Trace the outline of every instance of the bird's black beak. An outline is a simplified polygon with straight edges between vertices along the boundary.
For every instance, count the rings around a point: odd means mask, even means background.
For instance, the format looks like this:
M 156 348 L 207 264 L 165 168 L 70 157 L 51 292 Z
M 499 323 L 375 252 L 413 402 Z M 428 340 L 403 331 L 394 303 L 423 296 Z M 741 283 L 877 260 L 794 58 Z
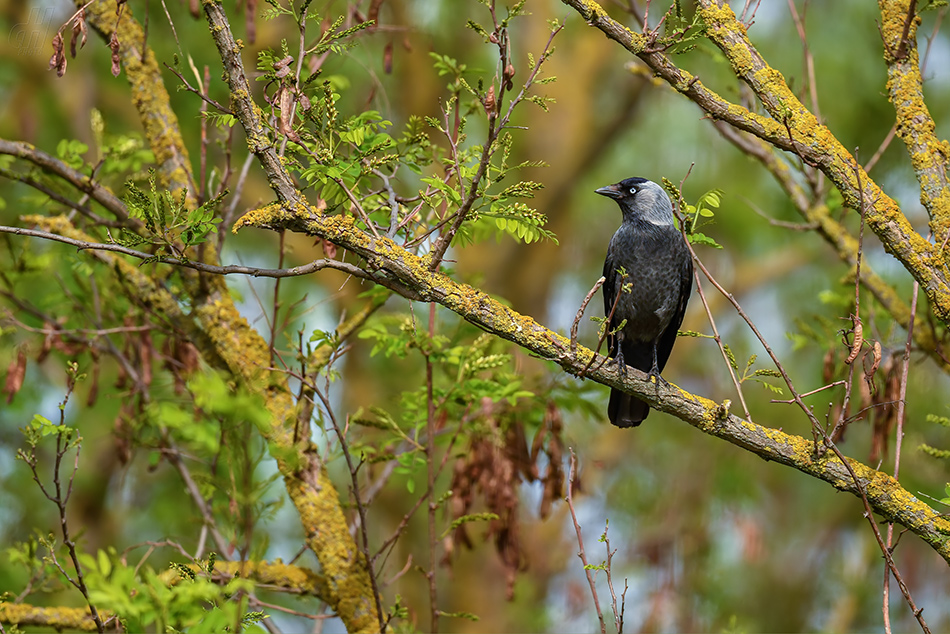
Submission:
M 611 198 L 616 199 L 620 198 L 623 194 L 622 190 L 618 184 L 614 184 L 603 187 L 596 189 L 595 193 Z

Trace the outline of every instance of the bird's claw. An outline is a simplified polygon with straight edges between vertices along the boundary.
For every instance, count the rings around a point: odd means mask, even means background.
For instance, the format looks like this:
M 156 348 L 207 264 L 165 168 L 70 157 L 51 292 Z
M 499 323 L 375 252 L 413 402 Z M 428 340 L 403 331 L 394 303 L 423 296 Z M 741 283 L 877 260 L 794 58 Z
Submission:
M 658 368 L 655 363 L 648 375 L 650 382 L 653 383 L 657 392 L 659 391 L 660 386 L 669 387 L 670 385 L 661 375 Z
M 627 375 L 626 370 L 627 366 L 624 360 L 622 352 L 618 351 L 614 361 L 618 364 L 618 370 L 621 377 L 625 379 Z

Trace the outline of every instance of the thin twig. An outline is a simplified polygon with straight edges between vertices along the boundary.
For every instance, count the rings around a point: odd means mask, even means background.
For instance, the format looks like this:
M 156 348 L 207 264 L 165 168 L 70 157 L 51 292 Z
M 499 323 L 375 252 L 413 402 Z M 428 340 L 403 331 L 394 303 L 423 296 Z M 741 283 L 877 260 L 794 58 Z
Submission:
M 849 368 L 848 377 L 845 383 L 845 392 L 839 417 L 834 426 L 830 435 L 832 439 L 838 439 L 844 428 L 850 420 L 848 414 L 850 403 L 854 372 L 854 363 L 863 344 L 863 326 L 860 316 L 861 267 L 863 252 L 863 242 L 865 223 L 865 202 L 860 172 L 856 158 L 852 168 L 858 183 L 858 211 L 860 219 L 858 242 L 855 258 L 855 269 L 854 312 L 850 316 L 852 323 L 852 329 L 848 332 L 853 332 L 855 337 L 850 346 L 851 350 L 847 360 L 845 361 Z M 857 147 L 854 155 L 857 157 Z
M 440 611 L 438 607 L 437 596 L 436 567 L 437 569 L 436 553 L 438 536 L 436 532 L 436 513 L 438 506 L 433 499 L 435 483 L 435 469 L 433 463 L 435 459 L 435 420 L 436 408 L 434 396 L 433 363 L 427 348 L 424 353 L 426 373 L 426 395 L 427 411 L 426 426 L 427 434 L 426 445 L 427 485 L 428 511 L 427 516 L 429 565 L 426 574 L 429 586 L 429 593 L 431 617 L 431 632 L 438 632 Z M 435 303 L 429 303 L 428 336 L 432 339 L 435 335 Z
M 202 519 L 202 528 L 209 531 L 220 555 L 226 559 L 232 560 L 230 543 L 220 532 L 217 528 L 213 513 L 198 484 L 192 476 L 181 455 L 181 451 L 176 448 L 166 430 L 162 430 L 163 442 L 162 454 L 178 472 Z M 200 548 L 196 553 L 200 554 Z
M 80 202 L 72 200 L 62 195 L 26 174 L 20 174 L 12 170 L 0 168 L 0 176 L 20 182 L 42 193 L 54 201 L 78 212 L 91 221 L 96 226 L 115 228 L 127 227 L 133 230 L 142 224 L 134 219 L 127 222 L 110 220 L 96 214 L 88 207 Z
M 234 115 L 232 111 L 215 100 L 208 97 L 202 89 L 193 87 L 176 68 L 164 62 L 164 66 L 179 78 L 182 82 L 186 90 L 195 94 L 205 103 L 210 105 L 223 114 Z M 206 85 L 205 90 L 208 90 Z
M 389 538 L 381 545 L 377 552 L 373 555 L 372 560 L 374 562 L 385 553 L 384 564 L 386 559 L 392 551 L 391 549 L 407 527 L 412 517 L 424 501 L 431 496 L 432 492 L 427 490 L 427 492 L 417 499 L 412 508 L 405 514 L 400 523 Z M 466 423 L 469 422 L 467 418 L 463 416 L 460 420 L 445 452 L 443 452 L 439 467 L 436 476 L 440 475 L 443 470 L 450 456 L 460 433 Z M 413 443 L 412 439 L 408 439 Z
M 70 374 L 67 378 L 67 389 L 64 399 L 59 406 L 60 413 L 58 431 L 56 438 L 56 451 L 53 472 L 53 488 L 51 492 L 41 483 L 37 469 L 36 446 L 32 447 L 31 453 L 20 452 L 31 469 L 34 481 L 38 484 L 45 497 L 55 504 L 58 510 L 63 541 L 76 572 L 76 579 L 72 578 L 57 560 L 54 548 L 50 544 L 50 555 L 54 563 L 70 584 L 77 588 L 85 599 L 98 632 L 104 632 L 104 624 L 86 586 L 82 567 L 79 561 L 76 545 L 70 535 L 67 514 L 67 505 L 72 493 L 81 451 L 81 437 L 73 446 L 72 437 L 76 431 L 65 426 L 65 410 L 75 386 L 76 378 Z M 75 449 L 74 465 L 64 492 L 60 474 L 64 456 L 71 448 Z
M 595 361 L 605 340 L 610 336 L 610 325 L 613 319 L 622 296 L 624 292 L 623 288 L 629 274 L 623 274 L 618 282 L 618 286 L 617 293 L 609 313 L 605 315 L 605 319 L 603 329 L 598 340 L 598 344 L 594 350 L 594 353 L 586 365 L 577 375 L 577 377 L 583 379 L 592 367 L 598 368 L 610 358 L 610 345 L 606 355 L 597 366 L 593 366 Z M 618 362 L 618 369 L 621 374 L 625 374 L 626 369 L 625 365 L 621 367 Z M 576 343 L 572 343 L 573 347 L 576 347 Z
M 75 239 L 49 232 L 18 227 L 0 226 L 0 232 L 35 237 L 71 245 L 80 250 L 110 251 L 145 260 L 184 267 L 204 272 L 222 275 L 230 275 L 234 274 L 277 278 L 306 275 L 327 268 L 342 271 L 359 278 L 378 281 L 371 273 L 351 264 L 327 258 L 316 260 L 306 265 L 296 267 L 279 269 L 270 269 L 237 265 L 217 266 L 198 261 L 169 256 L 158 256 L 112 243 L 97 243 Z
M 904 22 L 900 42 L 898 47 L 894 55 L 896 61 L 901 61 L 908 55 L 908 44 L 910 27 L 917 15 L 916 10 L 916 6 L 917 0 L 910 0 L 907 15 Z
M 901 448 L 903 433 L 903 427 L 905 419 L 906 397 L 911 352 L 913 345 L 913 332 L 918 298 L 919 284 L 915 281 L 913 285 L 911 304 L 911 316 L 908 330 L 908 334 L 904 352 L 900 391 L 897 407 L 897 432 L 895 450 L 894 479 L 899 481 Z
M 270 352 L 270 364 L 273 365 L 278 325 L 278 320 L 280 308 L 280 295 L 281 277 L 275 279 L 271 312 L 269 339 L 268 348 Z M 286 232 L 282 230 L 279 233 L 278 264 L 278 269 L 283 268 L 284 259 L 286 254 Z M 263 311 L 265 315 L 267 311 Z
M 916 314 L 919 285 L 915 280 L 913 286 L 911 304 L 911 313 L 904 353 L 899 396 L 897 407 L 897 416 L 894 467 L 894 479 L 899 481 L 900 469 L 900 461 L 905 417 L 906 397 L 911 353 L 913 342 L 913 327 Z M 889 598 L 890 572 L 889 568 L 885 565 L 882 605 L 883 615 L 886 632 L 890 632 Z M 893 549 L 896 545 L 893 541 L 893 522 L 888 522 L 886 545 L 888 550 L 893 553 Z
M 238 178 L 231 196 L 231 201 L 223 217 L 222 230 L 223 231 L 232 224 L 237 211 L 237 205 L 239 204 L 250 168 L 253 163 L 255 158 L 253 153 L 249 153 L 246 157 L 238 174 Z
M 592 298 L 605 282 L 606 278 L 601 276 L 590 290 L 581 304 L 576 314 L 571 330 L 571 350 L 572 354 L 576 354 L 577 346 L 577 336 L 578 326 L 588 305 Z
M 917 608 L 904 581 L 902 576 L 893 560 L 892 555 L 885 543 L 873 516 L 873 510 L 868 499 L 864 488 L 861 484 L 849 461 L 826 434 L 824 434 L 825 443 L 835 454 L 845 467 L 851 476 L 860 494 L 865 510 L 864 516 L 868 519 L 871 528 L 889 568 L 894 575 L 900 589 L 924 633 L 931 634 L 930 630 L 922 616 L 922 609 Z
M 0 139 L 0 153 L 14 156 L 26 160 L 47 172 L 55 175 L 64 180 L 78 190 L 90 196 L 124 223 L 141 223 L 135 219 L 131 219 L 124 203 L 110 191 L 82 172 L 69 166 L 62 161 L 26 143 Z
M 802 400 L 785 368 L 778 359 L 774 352 L 754 323 L 745 312 L 734 296 L 723 288 L 711 274 L 689 244 L 695 263 L 714 287 L 731 303 L 739 315 L 746 323 L 766 350 L 793 396 L 795 402 L 804 412 L 815 428 L 820 428 L 820 423 L 815 415 Z
M 799 394 L 802 398 L 810 396 L 822 391 L 844 384 L 847 381 L 839 380 L 807 392 Z M 771 399 L 770 403 L 787 404 L 795 404 L 795 399 L 785 400 Z
M 709 305 L 704 293 L 698 272 L 694 270 L 694 276 L 697 292 L 701 300 L 713 333 L 713 337 L 721 354 L 725 365 L 730 374 L 746 419 L 751 422 L 751 415 L 745 400 L 741 384 L 737 377 L 727 354 Z M 686 241 L 692 257 L 696 259 L 695 252 L 691 243 L 687 239 Z M 680 225 L 684 226 L 681 220 Z
M 345 193 L 360 217 L 377 239 L 381 237 L 376 228 L 375 223 L 372 222 L 362 205 L 350 189 L 346 185 L 341 178 L 331 178 Z
M 348 467 L 351 478 L 354 498 L 360 519 L 361 537 L 359 544 L 366 566 L 371 585 L 381 632 L 385 631 L 384 613 L 382 608 L 380 592 L 375 572 L 370 557 L 366 518 L 366 510 L 360 496 L 357 469 L 354 465 L 347 441 L 345 432 L 341 430 L 329 401 L 321 390 L 316 389 L 316 386 L 311 386 L 323 405 L 325 411 L 340 442 L 340 446 Z
M 771 226 L 799 231 L 803 232 L 808 231 L 812 231 L 819 228 L 820 224 L 816 221 L 801 223 L 778 220 L 769 216 L 760 208 L 750 200 L 741 196 L 739 197 L 758 215 L 767 221 Z
M 697 293 L 701 300 L 713 333 L 713 338 L 717 344 L 725 365 L 732 380 L 745 415 L 746 420 L 752 421 L 751 415 L 745 400 L 741 384 L 727 354 L 709 305 L 704 293 L 698 273 L 694 267 L 693 273 Z M 698 258 L 692 245 L 686 233 L 686 218 L 680 214 L 684 201 L 682 193 L 683 185 L 691 173 L 694 164 L 691 164 L 686 174 L 679 184 L 678 197 L 674 208 L 681 234 L 690 252 L 691 258 L 698 263 Z
M 476 172 L 472 179 L 468 190 L 450 228 L 438 238 L 429 254 L 429 271 L 436 271 L 440 265 L 445 254 L 475 203 L 480 198 L 479 187 L 487 172 L 490 161 L 496 149 L 495 144 L 501 131 L 508 127 L 508 122 L 515 108 L 524 98 L 527 92 L 533 84 L 543 64 L 551 54 L 553 39 L 564 27 L 562 23 L 552 30 L 543 50 L 518 94 L 510 101 L 507 111 L 499 118 L 506 82 L 503 78 L 499 83 L 498 93 L 492 105 L 486 97 L 482 99 L 488 115 L 488 131 Z M 509 62 L 505 47 L 501 47 L 501 64 L 503 69 L 507 69 Z
M 570 448 L 570 461 L 566 500 L 571 514 L 577 538 L 579 548 L 578 557 L 581 559 L 590 588 L 596 612 L 599 620 L 601 633 L 606 634 L 606 626 L 599 602 L 593 577 L 587 560 L 582 537 L 581 527 L 578 522 L 576 513 L 573 502 L 573 488 L 575 479 L 576 465 L 576 457 L 573 448 Z
M 895 136 L 897 128 L 897 123 L 895 122 L 892 126 L 882 142 L 863 169 L 865 173 L 869 173 L 881 158 Z
M 758 10 L 761 0 L 756 0 L 756 5 L 750 15 L 748 12 L 753 0 L 745 0 L 745 2 L 740 19 L 745 25 L 747 29 L 751 27 L 754 21 L 755 14 Z
M 387 194 L 387 199 L 390 206 L 390 221 L 389 226 L 385 234 L 387 238 L 394 239 L 399 227 L 398 218 L 400 207 L 395 190 L 390 180 L 390 176 L 375 168 L 372 172 L 379 177 L 383 183 L 384 189 Z
M 788 0 L 788 4 L 802 45 L 805 69 L 812 111 L 816 119 L 819 123 L 822 119 L 820 112 L 817 89 L 817 84 L 813 56 L 808 45 L 804 21 L 804 15 L 800 16 L 793 0 Z M 824 174 L 818 170 L 817 178 L 814 182 L 813 191 L 817 193 L 823 189 Z M 811 175 L 815 173 L 810 168 L 809 182 L 812 182 Z M 808 6 L 806 0 L 805 9 Z
M 824 445 L 832 450 L 846 468 L 853 480 L 866 509 L 866 514 L 876 538 L 905 598 L 913 611 L 925 634 L 931 634 L 921 614 L 922 610 L 917 608 L 897 568 L 873 518 L 873 510 L 868 500 L 865 490 L 850 464 L 821 425 L 815 415 L 804 403 L 801 396 L 796 390 L 787 372 L 755 325 L 732 295 L 726 291 L 710 274 L 700 259 L 694 256 L 694 261 L 710 281 L 734 307 L 764 347 L 789 388 L 795 402 L 803 411 L 812 423 L 813 430 L 823 438 Z
M 615 625 L 618 634 L 622 634 L 623 630 L 623 608 L 618 610 L 617 597 L 613 586 L 612 577 L 612 560 L 613 556 L 616 552 L 616 550 L 611 551 L 608 534 L 609 522 L 606 522 L 603 538 L 606 548 L 607 556 L 605 564 L 605 569 L 607 584 L 611 595 L 612 603 L 612 609 L 615 620 Z M 625 578 L 625 591 L 627 582 Z

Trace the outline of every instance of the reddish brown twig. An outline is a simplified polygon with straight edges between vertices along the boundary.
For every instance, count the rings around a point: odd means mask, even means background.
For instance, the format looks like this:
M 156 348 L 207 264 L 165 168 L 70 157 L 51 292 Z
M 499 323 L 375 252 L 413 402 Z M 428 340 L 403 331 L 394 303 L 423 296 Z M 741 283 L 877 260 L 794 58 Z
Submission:
M 599 620 L 601 633 L 606 634 L 606 626 L 600 606 L 593 577 L 587 560 L 583 542 L 581 527 L 578 522 L 576 513 L 573 502 L 573 490 L 576 468 L 576 457 L 572 447 L 570 449 L 570 461 L 566 500 L 571 514 L 577 538 L 579 548 L 578 557 L 581 559 L 590 588 L 596 612 Z

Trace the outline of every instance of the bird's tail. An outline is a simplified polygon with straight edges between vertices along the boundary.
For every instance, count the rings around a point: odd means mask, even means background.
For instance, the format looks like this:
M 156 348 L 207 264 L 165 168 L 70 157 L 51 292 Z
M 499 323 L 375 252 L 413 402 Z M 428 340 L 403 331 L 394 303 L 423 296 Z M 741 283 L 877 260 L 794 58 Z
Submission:
M 616 389 L 611 389 L 608 407 L 608 416 L 611 423 L 617 427 L 624 428 L 638 426 L 649 414 L 650 408 L 644 401 Z

